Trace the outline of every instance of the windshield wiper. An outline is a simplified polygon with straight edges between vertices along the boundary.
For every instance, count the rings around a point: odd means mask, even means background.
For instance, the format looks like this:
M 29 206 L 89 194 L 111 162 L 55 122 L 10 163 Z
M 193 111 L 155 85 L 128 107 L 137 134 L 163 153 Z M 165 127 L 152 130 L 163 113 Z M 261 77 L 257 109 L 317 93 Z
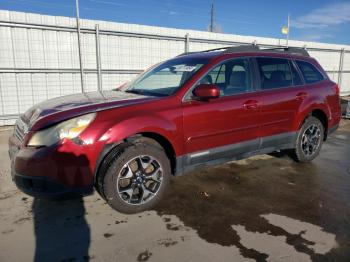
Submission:
M 141 94 L 141 95 L 145 93 L 141 90 L 129 89 L 131 90 L 126 90 L 124 91 L 128 93 Z
M 156 92 L 152 92 L 144 90 L 136 89 L 131 89 L 127 90 L 124 92 L 138 94 L 143 95 L 158 96 L 167 96 L 167 94 L 158 93 Z

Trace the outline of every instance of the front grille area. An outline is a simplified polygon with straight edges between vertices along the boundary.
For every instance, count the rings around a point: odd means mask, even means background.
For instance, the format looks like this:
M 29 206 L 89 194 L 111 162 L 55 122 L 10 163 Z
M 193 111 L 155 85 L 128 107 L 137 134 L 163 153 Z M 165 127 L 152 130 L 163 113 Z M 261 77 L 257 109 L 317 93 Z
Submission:
M 14 131 L 14 134 L 17 139 L 21 142 L 23 142 L 24 136 L 24 134 L 16 124 Z
M 26 133 L 25 128 L 26 130 L 26 125 L 20 117 L 16 122 L 14 130 L 14 134 L 17 139 L 22 143 L 24 139 Z

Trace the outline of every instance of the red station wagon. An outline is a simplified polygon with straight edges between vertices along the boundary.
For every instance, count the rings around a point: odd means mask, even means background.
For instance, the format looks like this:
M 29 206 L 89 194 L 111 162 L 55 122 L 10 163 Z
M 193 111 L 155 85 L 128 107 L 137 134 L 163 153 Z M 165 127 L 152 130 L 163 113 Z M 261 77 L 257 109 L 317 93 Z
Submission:
M 157 65 L 142 74 L 133 81 L 116 90 L 78 94 L 48 100 L 32 107 L 17 120 L 13 134 L 9 140 L 9 150 L 12 166 L 12 176 L 17 186 L 25 193 L 38 197 L 56 196 L 70 192 L 89 193 L 94 187 L 113 209 L 126 213 L 136 213 L 153 207 L 161 198 L 167 188 L 171 175 L 179 176 L 196 168 L 281 150 L 291 152 L 297 162 L 308 162 L 316 157 L 328 135 L 337 129 L 341 116 L 339 92 L 339 86 L 330 80 L 317 61 L 309 56 L 307 50 L 296 48 L 261 49 L 257 45 L 224 48 L 184 54 Z

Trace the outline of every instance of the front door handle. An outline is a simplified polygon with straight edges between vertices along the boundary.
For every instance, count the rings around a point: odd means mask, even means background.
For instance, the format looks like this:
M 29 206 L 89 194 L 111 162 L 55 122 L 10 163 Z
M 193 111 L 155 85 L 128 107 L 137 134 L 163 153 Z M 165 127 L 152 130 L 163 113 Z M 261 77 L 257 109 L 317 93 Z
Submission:
M 300 92 L 296 95 L 296 99 L 299 100 L 303 100 L 307 97 L 307 93 L 305 92 Z
M 254 100 L 249 100 L 247 101 L 243 104 L 243 107 L 246 109 L 257 109 L 258 107 L 258 101 Z

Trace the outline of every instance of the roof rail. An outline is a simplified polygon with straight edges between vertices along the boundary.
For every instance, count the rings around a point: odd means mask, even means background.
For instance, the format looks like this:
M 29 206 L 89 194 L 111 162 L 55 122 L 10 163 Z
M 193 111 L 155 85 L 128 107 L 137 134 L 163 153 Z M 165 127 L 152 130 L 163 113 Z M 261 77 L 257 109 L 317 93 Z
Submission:
M 188 55 L 190 54 L 203 53 L 215 51 L 226 49 L 231 47 L 220 47 L 222 48 L 217 48 L 211 49 L 200 51 L 192 52 L 188 52 L 182 53 L 179 55 L 178 56 Z
M 306 49 L 305 48 L 295 47 L 275 47 L 277 48 L 264 49 L 260 50 L 262 51 L 283 52 L 292 54 L 296 54 L 305 56 L 310 57 L 310 55 Z
M 203 53 L 222 50 L 224 51 L 221 53 L 227 53 L 248 52 L 272 52 L 285 53 L 296 54 L 304 56 L 311 57 L 305 48 L 293 47 L 284 47 L 266 48 L 262 49 L 257 45 L 251 44 L 253 45 L 245 45 L 233 46 L 210 49 L 202 51 L 196 52 L 189 52 L 178 55 L 180 56 L 198 53 Z
M 259 46 L 255 45 L 238 45 L 240 46 L 235 46 L 227 47 L 223 53 L 229 53 L 246 52 L 255 52 L 260 51 L 260 50 Z

